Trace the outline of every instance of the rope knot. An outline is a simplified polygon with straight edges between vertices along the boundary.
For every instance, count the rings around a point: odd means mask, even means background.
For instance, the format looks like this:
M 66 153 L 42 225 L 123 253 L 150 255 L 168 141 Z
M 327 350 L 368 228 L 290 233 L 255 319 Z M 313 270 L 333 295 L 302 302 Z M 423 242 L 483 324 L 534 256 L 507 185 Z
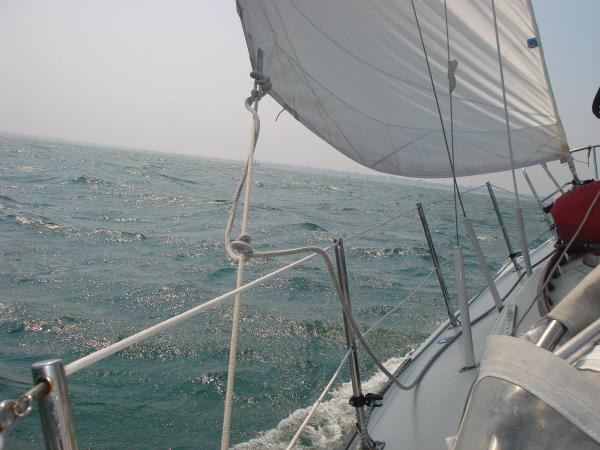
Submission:
M 246 242 L 244 243 L 250 244 L 251 242 L 251 238 L 249 234 L 247 233 L 243 233 L 239 235 L 237 239 L 239 241 Z
M 238 236 L 237 240 L 231 242 L 231 246 L 234 250 L 243 255 L 249 257 L 255 252 L 251 244 L 251 239 L 250 234 L 244 233 Z
M 252 89 L 251 93 L 251 97 L 252 101 L 259 100 L 266 95 L 271 88 L 272 84 L 269 77 L 265 76 L 262 72 L 258 71 L 252 71 L 249 76 L 254 79 L 256 84 L 254 89 Z

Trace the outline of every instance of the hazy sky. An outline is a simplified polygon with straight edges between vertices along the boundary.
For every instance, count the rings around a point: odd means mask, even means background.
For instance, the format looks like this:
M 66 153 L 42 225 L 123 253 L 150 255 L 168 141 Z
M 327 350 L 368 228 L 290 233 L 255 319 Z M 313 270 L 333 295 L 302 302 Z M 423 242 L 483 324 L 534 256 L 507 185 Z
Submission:
M 0 131 L 47 136 L 104 144 L 242 160 L 247 150 L 250 119 L 242 104 L 251 87 L 247 51 L 233 0 L 176 0 L 172 1 L 134 0 L 0 0 Z M 551 79 L 571 148 L 600 142 L 600 122 L 591 115 L 591 101 L 600 84 L 600 26 L 600 0 L 534 0 Z M 339 169 L 362 170 L 356 163 L 341 155 L 307 131 L 286 113 L 274 122 L 280 107 L 269 98 L 261 103 L 263 125 L 257 158 L 265 161 Z M 508 186 L 510 177 L 505 174 L 496 177 L 500 185 Z M 487 177 L 464 180 L 468 184 L 478 183 Z M 583 176 L 592 173 L 582 168 Z

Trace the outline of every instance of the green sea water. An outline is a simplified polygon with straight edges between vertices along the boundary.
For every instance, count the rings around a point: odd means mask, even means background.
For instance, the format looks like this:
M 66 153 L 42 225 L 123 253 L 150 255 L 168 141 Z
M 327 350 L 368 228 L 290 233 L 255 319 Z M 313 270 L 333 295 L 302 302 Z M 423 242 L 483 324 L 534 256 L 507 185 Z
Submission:
M 67 363 L 234 288 L 236 264 L 226 256 L 223 243 L 224 230 L 242 163 L 0 135 L 0 399 L 17 397 L 30 386 L 30 364 L 45 358 L 61 358 Z M 395 306 L 431 271 L 432 263 L 414 204 L 423 203 L 451 293 L 455 236 L 452 190 L 381 178 L 260 165 L 255 167 L 249 230 L 256 249 L 288 248 L 303 245 L 329 245 L 336 237 L 347 237 L 396 216 L 389 224 L 346 242 L 350 290 L 357 323 L 367 327 Z M 213 449 L 219 447 L 231 325 L 231 303 L 227 303 L 71 376 L 68 381 L 78 441 L 82 449 Z M 231 445 L 241 448 L 284 449 L 303 416 L 336 369 L 346 349 L 340 308 L 322 262 L 315 259 L 243 295 Z M 430 277 L 424 288 L 369 337 L 380 359 L 391 362 L 415 347 L 445 319 L 445 309 L 435 277 Z M 351 428 L 352 412 L 347 405 L 349 386 L 338 384 L 301 442 L 301 448 L 333 448 Z M 497 270 L 508 254 L 486 192 L 482 190 L 464 194 L 465 204 L 491 268 Z M 36 409 L 7 440 L 6 449 L 36 449 L 44 447 Z M 245 280 L 249 281 L 293 261 L 289 258 L 250 261 Z M 467 284 L 472 296 L 482 287 L 483 281 L 461 228 L 461 239 L 466 248 Z M 531 201 L 524 202 L 529 237 L 534 238 L 544 232 L 543 220 Z M 513 200 L 498 193 L 500 206 L 516 243 Z M 361 372 L 373 386 L 383 381 L 363 354 Z M 346 369 L 340 381 L 350 380 Z

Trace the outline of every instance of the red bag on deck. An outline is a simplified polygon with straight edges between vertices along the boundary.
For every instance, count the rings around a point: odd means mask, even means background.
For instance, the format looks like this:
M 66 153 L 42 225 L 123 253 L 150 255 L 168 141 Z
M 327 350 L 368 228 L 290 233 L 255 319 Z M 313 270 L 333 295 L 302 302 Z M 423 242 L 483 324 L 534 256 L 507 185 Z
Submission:
M 571 240 L 583 220 L 586 213 L 600 188 L 600 181 L 596 181 L 575 188 L 559 197 L 556 201 L 551 211 L 560 238 L 567 243 Z M 576 241 L 584 243 L 600 244 L 600 199 L 597 201 L 586 222 L 579 234 Z

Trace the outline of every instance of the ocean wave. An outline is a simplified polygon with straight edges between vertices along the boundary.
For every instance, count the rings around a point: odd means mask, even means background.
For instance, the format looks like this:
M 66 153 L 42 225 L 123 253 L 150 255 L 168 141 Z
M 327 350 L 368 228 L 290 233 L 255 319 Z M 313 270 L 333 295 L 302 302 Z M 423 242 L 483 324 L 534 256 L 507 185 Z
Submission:
M 102 216 L 102 220 L 116 222 L 138 222 L 143 221 L 142 219 L 135 217 L 112 217 L 104 216 L 103 218 Z
M 495 235 L 487 234 L 480 234 L 482 235 L 477 235 L 477 240 L 485 242 L 489 242 L 496 241 L 499 239 L 499 236 Z
M 319 185 L 318 188 L 318 190 L 327 190 L 340 191 L 344 191 L 344 190 L 340 188 L 333 185 Z
M 222 199 L 212 199 L 214 200 L 209 200 L 205 203 L 213 205 L 218 205 L 231 204 L 231 201 Z
M 181 178 L 160 173 L 156 174 L 163 178 L 164 178 L 179 184 L 183 183 L 184 184 L 189 184 L 198 185 L 199 183 L 195 181 Z
M 118 242 L 128 242 L 132 240 L 145 240 L 150 239 L 148 235 L 138 231 L 116 230 L 112 230 L 101 228 L 97 228 L 71 227 L 52 222 L 44 218 L 34 219 L 21 214 L 17 214 L 13 216 L 17 224 L 27 226 L 35 227 L 53 231 L 58 230 L 68 237 L 75 236 L 105 236 L 109 241 Z
M 64 183 L 65 184 L 79 185 L 100 186 L 104 186 L 112 184 L 108 182 L 99 178 L 94 177 L 86 175 L 84 175 L 74 178 Z
M 184 200 L 180 198 L 170 195 L 166 194 L 146 194 L 142 197 L 146 200 L 156 202 L 163 202 L 171 204 L 176 203 L 182 203 Z
M 137 240 L 144 240 L 148 239 L 148 236 L 140 232 L 134 232 L 124 231 L 120 231 L 120 234 L 126 237 L 131 237 Z
M 222 267 L 210 273 L 209 276 L 212 279 L 221 279 L 229 277 L 231 277 L 236 273 L 236 269 L 233 267 Z
M 428 252 L 425 248 L 415 247 L 404 247 L 382 248 L 358 247 L 353 247 L 351 250 L 351 255 L 361 258 L 392 258 L 406 256 L 429 256 Z
M 64 228 L 62 225 L 53 222 L 42 220 L 35 220 L 19 214 L 14 216 L 17 224 L 24 225 L 28 225 L 32 226 L 46 229 L 50 230 L 54 230 Z
M 326 232 L 328 231 L 324 228 L 314 223 L 308 222 L 302 222 L 297 225 L 303 230 L 314 231 L 319 231 Z
M 6 203 L 15 204 L 20 204 L 18 201 L 8 196 L 2 195 L 0 193 L 0 201 L 2 201 Z
M 35 172 L 40 170 L 40 167 L 33 166 L 27 165 L 24 165 L 20 166 L 14 166 L 9 169 L 12 171 L 24 173 L 30 173 Z
M 261 204 L 258 204 L 250 206 L 251 209 L 258 209 L 268 211 L 282 211 L 280 208 L 273 206 L 268 205 L 263 203 L 259 203 Z
M 352 430 L 355 419 L 354 409 L 348 403 L 348 399 L 352 394 L 352 387 L 350 382 L 346 382 L 330 394 L 330 399 L 321 403 L 316 413 L 305 430 L 295 449 L 310 448 L 321 450 L 335 448 L 341 444 L 343 440 Z M 276 428 L 266 431 L 256 438 L 234 446 L 234 450 L 249 450 L 259 448 L 265 450 L 276 450 L 285 449 L 310 410 L 310 406 L 295 411 L 286 418 L 279 422 Z M 379 372 L 362 384 L 364 392 L 377 392 L 381 390 L 387 381 L 387 377 L 383 373 Z M 383 364 L 387 369 L 393 371 L 401 364 L 404 358 L 391 358 Z
M 141 232 L 137 232 L 124 230 L 112 230 L 100 228 L 89 229 L 81 227 L 83 228 L 64 228 L 64 234 L 69 237 L 76 236 L 100 236 L 111 242 L 122 243 L 127 243 L 133 240 L 146 240 L 150 237 Z

